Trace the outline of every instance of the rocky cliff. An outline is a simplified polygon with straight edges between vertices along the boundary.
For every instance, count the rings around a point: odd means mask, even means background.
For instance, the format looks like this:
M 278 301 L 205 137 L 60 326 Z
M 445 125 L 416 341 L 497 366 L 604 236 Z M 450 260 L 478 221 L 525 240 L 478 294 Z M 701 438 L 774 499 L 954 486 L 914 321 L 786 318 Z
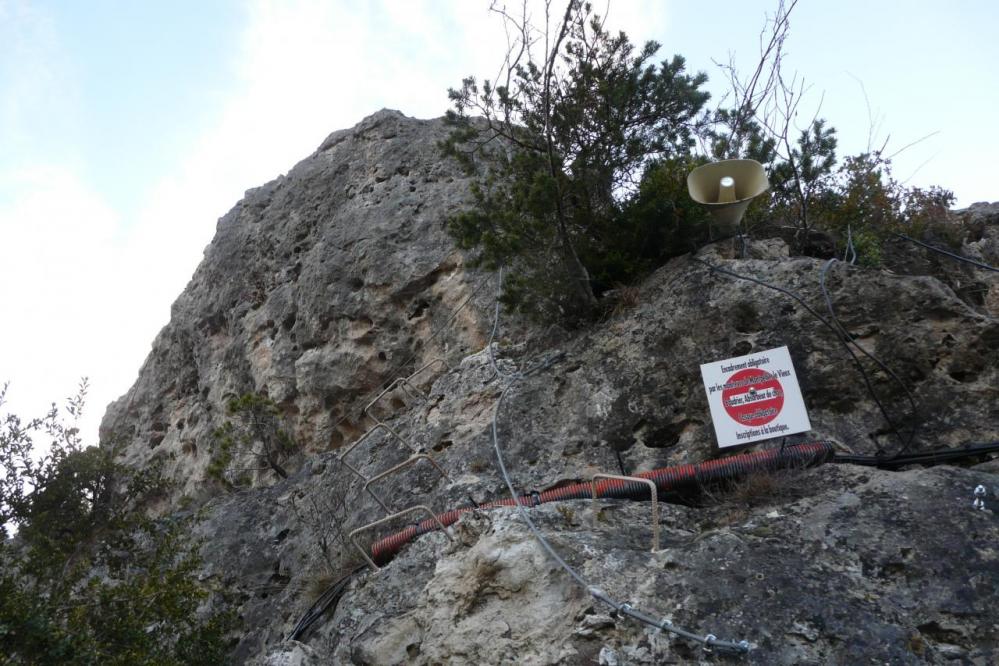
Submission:
M 469 185 L 457 167 L 441 160 L 434 145 L 447 132 L 442 124 L 382 111 L 331 137 L 285 176 L 253 191 L 218 223 L 219 230 L 130 391 L 109 409 L 101 430 L 125 443 L 124 460 L 138 466 L 158 460 L 178 487 L 157 510 L 195 516 L 196 535 L 204 539 L 205 579 L 229 591 L 243 626 L 233 645 L 236 661 L 272 664 L 694 663 L 737 659 L 643 626 L 595 601 L 546 555 L 513 508 L 470 512 L 448 530 L 419 537 L 378 573 L 360 569 L 319 621 L 293 641 L 285 640 L 327 586 L 362 561 L 347 537 L 352 530 L 409 506 L 424 504 L 438 512 L 505 496 L 493 451 L 492 422 L 500 392 L 511 385 L 497 417 L 497 435 L 516 486 L 528 493 L 604 473 L 631 473 L 718 457 L 698 365 L 704 362 L 788 345 L 814 428 L 783 443 L 826 440 L 843 453 L 897 452 L 902 444 L 879 410 L 839 339 L 800 303 L 759 283 L 737 279 L 681 256 L 626 294 L 603 321 L 575 335 L 503 316 L 489 356 L 495 276 L 470 271 L 443 231 L 443 218 L 465 202 Z M 999 578 L 999 466 L 974 461 L 893 471 L 843 464 L 762 474 L 662 508 L 662 550 L 650 552 L 649 503 L 610 500 L 561 502 L 530 509 L 540 528 L 571 565 L 614 598 L 695 632 L 749 641 L 748 663 L 994 663 L 999 657 L 994 590 Z M 846 331 L 901 379 L 862 359 L 872 385 L 911 451 L 999 439 L 999 278 L 901 242 L 886 248 L 884 269 L 833 265 L 826 276 L 832 302 Z M 277 404 L 302 450 L 289 464 L 289 479 L 258 473 L 251 488 L 230 492 L 206 476 L 214 429 L 224 421 L 226 400 L 248 392 L 264 393 Z M 699 260 L 792 291 L 822 314 L 826 311 L 819 285 L 822 258 L 791 257 L 783 239 L 755 239 L 742 259 L 723 243 L 703 248 Z M 375 421 L 360 412 L 386 381 L 431 363 L 412 383 L 386 395 L 374 412 L 403 442 L 383 428 L 361 443 L 346 460 L 368 479 L 409 458 L 408 446 L 430 455 L 441 471 L 425 460 L 369 487 L 338 459 Z M 999 264 L 999 206 L 976 206 L 954 220 L 964 235 L 963 254 Z M 359 536 L 364 546 L 414 520 L 403 518 Z M 986 511 L 971 509 L 977 485 L 986 487 Z M 511 383 L 511 372 L 545 365 Z
M 218 222 L 216 235 L 190 282 L 172 307 L 171 321 L 158 335 L 133 387 L 109 408 L 101 426 L 102 440 L 114 436 L 128 441 L 124 460 L 137 467 L 159 459 L 182 493 L 203 500 L 210 434 L 225 419 L 225 402 L 248 392 L 262 392 L 281 407 L 299 441 L 312 453 L 336 448 L 365 429 L 357 423 L 357 400 L 407 359 L 407 369 L 441 355 L 458 356 L 481 348 L 484 332 L 474 304 L 433 341 L 430 335 L 470 293 L 475 278 L 462 269 L 462 258 L 443 232 L 443 218 L 463 202 L 469 189 L 460 169 L 439 159 L 435 143 L 447 135 L 440 121 L 418 122 L 391 111 L 381 111 L 349 130 L 332 133 L 315 153 L 278 179 L 248 192 L 243 200 Z M 490 297 L 483 293 L 479 306 Z

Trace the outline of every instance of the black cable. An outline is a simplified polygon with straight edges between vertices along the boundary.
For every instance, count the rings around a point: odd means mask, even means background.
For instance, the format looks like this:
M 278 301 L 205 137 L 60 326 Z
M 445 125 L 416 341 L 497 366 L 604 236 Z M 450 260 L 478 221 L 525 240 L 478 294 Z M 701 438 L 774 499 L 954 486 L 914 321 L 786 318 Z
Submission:
M 826 262 L 820 271 L 820 278 L 819 283 L 828 311 L 831 320 L 839 330 L 844 340 L 850 343 L 885 371 L 903 389 L 911 407 L 911 427 L 908 438 L 892 458 L 898 457 L 910 448 L 918 428 L 919 411 L 914 397 L 906 385 L 897 374 L 878 358 L 869 352 L 856 342 L 837 318 L 831 298 L 825 284 L 826 272 L 837 259 L 833 258 Z M 898 429 L 889 421 L 890 425 L 898 436 Z
M 541 546 L 554 561 L 571 577 L 593 597 L 611 606 L 615 612 L 621 612 L 654 628 L 672 633 L 688 639 L 701 642 L 707 651 L 715 649 L 734 654 L 747 654 L 750 650 L 750 644 L 745 640 L 737 642 L 719 640 L 712 633 L 703 637 L 675 626 L 665 620 L 659 621 L 631 607 L 630 604 L 617 602 L 600 589 L 589 584 L 581 574 L 564 560 L 540 531 L 521 501 L 506 467 L 498 435 L 498 420 L 504 399 L 518 381 L 524 378 L 523 372 L 516 372 L 508 376 L 500 375 L 507 381 L 495 404 L 490 428 L 493 447 L 500 473 L 517 511 Z M 498 321 L 500 310 L 498 300 L 495 315 Z
M 742 275 L 715 265 L 692 255 L 691 254 L 690 259 L 707 267 L 713 271 L 728 275 L 735 278 L 752 282 L 764 287 L 778 291 L 790 297 L 798 302 L 810 313 L 818 319 L 836 334 L 836 330 L 829 321 L 828 321 L 799 296 L 795 293 L 785 288 L 754 278 Z
M 333 606 L 337 603 L 344 593 L 352 577 L 366 568 L 367 564 L 362 564 L 339 579 L 326 589 L 301 618 L 286 640 L 297 640 L 302 637 L 309 628 Z
M 781 292 L 798 302 L 811 314 L 831 330 L 836 338 L 845 348 L 857 366 L 863 378 L 866 388 L 887 422 L 902 444 L 903 450 L 908 445 L 894 424 L 886 409 L 874 391 L 868 375 L 862 364 L 848 343 L 842 338 L 834 325 L 805 302 L 803 298 L 794 292 L 785 288 L 751 277 L 742 275 L 715 265 L 691 255 L 690 260 L 705 265 L 711 270 L 739 279 L 749 281 L 764 287 Z
M 876 467 L 881 469 L 894 470 L 910 465 L 933 465 L 993 453 L 999 453 L 999 441 L 990 443 L 972 444 L 956 449 L 940 449 L 933 451 L 916 453 L 888 458 L 838 453 L 833 456 L 831 462 Z
M 934 246 L 899 233 L 893 233 L 894 236 L 921 246 L 932 251 L 969 264 L 988 271 L 999 272 L 999 268 L 980 262 Z
M 621 473 L 624 476 L 630 476 L 626 470 L 620 450 L 615 450 L 615 452 Z

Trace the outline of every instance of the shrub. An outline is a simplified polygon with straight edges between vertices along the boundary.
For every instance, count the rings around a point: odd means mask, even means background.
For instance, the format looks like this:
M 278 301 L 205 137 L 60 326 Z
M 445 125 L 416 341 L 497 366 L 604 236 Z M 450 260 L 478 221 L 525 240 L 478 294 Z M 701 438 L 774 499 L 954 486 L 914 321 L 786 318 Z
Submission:
M 846 158 L 834 177 L 821 193 L 813 210 L 816 224 L 834 234 L 842 248 L 851 238 L 861 264 L 872 266 L 881 265 L 881 245 L 892 233 L 903 233 L 919 236 L 935 233 L 946 236 L 952 232 L 946 223 L 948 207 L 954 202 L 953 192 L 937 187 L 927 189 L 907 188 L 894 179 L 890 161 L 882 159 L 879 154 L 864 153 Z
M 225 662 L 225 635 L 234 620 L 226 611 L 212 611 L 217 596 L 197 580 L 198 546 L 184 537 L 183 523 L 145 519 L 140 506 L 165 486 L 156 468 L 136 472 L 116 463 L 113 446 L 82 448 L 74 422 L 66 424 L 55 406 L 44 418 L 28 420 L 7 413 L 0 429 L 0 500 L 4 529 L 17 535 L 0 539 L 0 664 L 216 664 Z M 66 411 L 75 419 L 81 414 L 86 388 L 85 380 L 78 395 L 69 401 Z M 35 440 L 41 435 L 51 447 L 46 452 L 36 448 Z M 0 389 L 0 406 L 6 391 Z
M 207 474 L 231 487 L 251 484 L 253 475 L 269 471 L 281 478 L 287 478 L 288 474 L 284 467 L 284 462 L 300 448 L 282 425 L 280 408 L 264 395 L 248 393 L 227 402 L 227 414 L 232 417 L 212 433 L 213 446 Z
M 596 295 L 620 277 L 627 279 L 648 270 L 648 257 L 634 252 L 648 249 L 647 237 L 657 231 L 647 218 L 622 216 L 622 203 L 632 198 L 650 160 L 685 156 L 692 146 L 699 113 L 709 95 L 699 89 L 707 77 L 686 74 L 684 61 L 678 55 L 655 66 L 651 60 L 660 46 L 652 41 L 637 50 L 623 33 L 609 34 L 588 3 L 570 1 L 562 18 L 551 20 L 552 30 L 538 29 L 527 19 L 517 20 L 498 9 L 512 35 L 520 36 L 506 57 L 504 70 L 497 81 L 464 79 L 461 88 L 448 91 L 455 108 L 447 116 L 455 131 L 441 147 L 478 175 L 471 208 L 449 219 L 448 228 L 461 247 L 478 251 L 478 261 L 490 267 L 506 264 L 514 269 L 506 283 L 505 301 L 542 317 L 556 317 L 571 325 L 597 313 Z M 482 118 L 474 122 L 468 114 L 480 114 Z

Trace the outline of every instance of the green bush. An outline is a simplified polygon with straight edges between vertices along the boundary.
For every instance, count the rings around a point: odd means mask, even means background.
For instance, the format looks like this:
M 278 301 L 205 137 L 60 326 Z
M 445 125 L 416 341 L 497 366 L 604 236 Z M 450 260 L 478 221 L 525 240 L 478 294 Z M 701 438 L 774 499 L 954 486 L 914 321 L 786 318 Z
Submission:
M 703 207 L 694 203 L 688 195 L 686 181 L 689 171 L 706 162 L 705 158 L 678 156 L 652 162 L 645 171 L 636 194 L 622 205 L 617 215 L 593 226 L 591 235 L 581 245 L 580 255 L 590 268 L 595 291 L 598 295 L 617 285 L 633 283 L 664 263 L 667 259 L 690 251 L 708 239 L 710 217 Z
M 634 283 L 671 257 L 689 251 L 708 238 L 708 217 L 687 196 L 686 174 L 709 157 L 695 152 L 698 144 L 714 159 L 746 157 L 764 164 L 772 186 L 769 195 L 755 200 L 745 214 L 746 227 L 790 227 L 795 230 L 793 252 L 804 252 L 815 228 L 831 232 L 841 247 L 851 235 L 864 264 L 880 264 L 880 243 L 893 231 L 920 233 L 939 223 L 953 199 L 947 190 L 906 188 L 891 178 L 891 163 L 876 151 L 837 160 L 838 133 L 818 117 L 796 136 L 791 136 L 803 88 L 779 73 L 791 7 L 782 7 L 765 32 L 772 35 L 771 49 L 764 49 L 756 75 L 742 82 L 731 67 L 735 107 L 704 113 L 706 75 L 688 73 L 679 55 L 656 65 L 652 59 L 660 45 L 650 42 L 638 50 L 623 33 L 610 35 L 587 2 L 570 2 L 563 17 L 545 15 L 543 29 L 498 10 L 514 39 L 497 80 L 479 82 L 470 76 L 448 94 L 454 106 L 446 118 L 454 129 L 441 148 L 475 175 L 471 206 L 447 219 L 447 228 L 461 248 L 474 251 L 473 261 L 488 268 L 508 267 L 503 301 L 541 319 L 579 325 L 602 310 L 597 299 L 611 288 Z
M 7 413 L 0 424 L 0 508 L 4 531 L 0 538 L 0 664 L 218 664 L 226 662 L 226 634 L 233 623 L 232 615 L 220 609 L 220 597 L 197 580 L 198 545 L 185 537 L 184 523 L 146 519 L 141 507 L 166 487 L 156 468 L 134 471 L 115 462 L 116 452 L 113 446 L 83 448 L 74 423 L 66 424 L 54 406 L 46 416 L 28 421 Z M 76 420 L 81 412 L 87 386 L 83 381 L 79 395 L 69 401 L 67 412 Z M 39 438 L 49 446 L 47 451 L 35 446 Z M 0 388 L 0 407 L 7 390 Z
M 820 192 L 812 208 L 812 215 L 816 226 L 833 233 L 843 251 L 848 238 L 852 239 L 860 264 L 877 267 L 881 262 L 881 244 L 894 233 L 903 233 L 919 237 L 930 235 L 943 235 L 952 243 L 960 240 L 953 237 L 953 227 L 947 223 L 947 213 L 954 200 L 953 193 L 940 187 L 925 189 L 906 187 L 893 178 L 890 162 L 875 154 L 864 153 L 846 158 L 832 179 Z
M 271 400 L 262 394 L 248 393 L 227 402 L 227 413 L 231 418 L 212 433 L 213 446 L 207 473 L 227 486 L 233 487 L 251 484 L 254 474 L 270 471 L 281 478 L 287 478 L 288 474 L 283 463 L 300 448 L 282 424 L 280 408 Z
M 679 55 L 655 65 L 652 59 L 660 46 L 652 41 L 637 49 L 623 33 L 609 34 L 588 3 L 570 2 L 563 17 L 546 16 L 542 28 L 503 14 L 511 34 L 518 36 L 497 83 L 466 78 L 460 88 L 448 91 L 455 108 L 447 114 L 454 131 L 441 147 L 477 175 L 471 207 L 448 220 L 447 228 L 462 248 L 476 250 L 478 262 L 488 267 L 509 266 L 504 297 L 507 303 L 542 318 L 577 324 L 598 313 L 597 295 L 616 281 L 633 279 L 648 270 L 656 251 L 647 244 L 666 234 L 659 223 L 637 213 L 624 215 L 650 162 L 684 157 L 690 151 L 707 93 L 700 89 L 707 78 L 702 74 L 689 75 Z
M 212 610 L 207 603 L 212 592 L 197 581 L 199 562 L 196 546 L 187 542 L 179 524 L 137 520 L 127 528 L 104 533 L 101 542 L 77 542 L 71 555 L 56 559 L 41 552 L 42 546 L 29 539 L 19 544 L 4 543 L 0 550 L 0 651 L 2 664 L 217 664 L 226 663 L 226 635 L 235 621 L 229 612 Z

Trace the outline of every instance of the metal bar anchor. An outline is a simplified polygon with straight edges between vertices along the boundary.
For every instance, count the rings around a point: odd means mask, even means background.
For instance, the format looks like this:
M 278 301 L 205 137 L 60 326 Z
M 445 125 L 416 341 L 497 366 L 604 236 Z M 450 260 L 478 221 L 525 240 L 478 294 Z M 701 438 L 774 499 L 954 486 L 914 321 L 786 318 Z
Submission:
M 390 468 L 367 480 L 364 486 L 364 491 L 366 492 L 379 503 L 386 512 L 390 512 L 388 506 L 368 487 L 374 482 L 384 478 L 418 462 L 421 459 L 425 459 L 433 465 L 439 472 L 443 478 L 449 478 L 446 472 L 440 466 L 430 455 L 423 453 L 419 453 L 412 456 L 408 459 Z
M 645 484 L 649 486 L 651 491 L 652 525 L 652 552 L 660 551 L 660 545 L 658 511 L 658 504 L 657 487 L 653 481 L 645 478 L 602 473 L 596 473 L 591 478 L 591 505 L 594 510 L 594 517 L 596 517 L 597 483 L 597 478 L 602 478 L 630 482 L 636 482 Z
M 367 481 L 367 477 L 351 465 L 345 460 L 346 456 L 366 439 L 378 430 L 383 430 L 387 432 L 415 453 L 419 450 L 389 426 L 381 422 L 375 422 L 377 423 L 373 426 L 345 449 L 339 456 L 339 461 L 356 475 Z
M 451 368 L 443 357 L 438 357 L 428 362 L 412 373 L 406 378 L 407 382 L 412 382 L 414 378 L 419 375 L 428 368 L 436 364 L 442 365 L 444 370 L 450 371 Z
M 425 505 L 417 505 L 395 513 L 354 530 L 349 534 L 349 538 L 353 544 L 358 550 L 369 565 L 376 571 L 380 570 L 368 554 L 357 542 L 356 537 L 359 533 L 378 526 L 402 516 L 418 511 L 426 512 L 450 541 L 455 539 L 448 533 L 446 528 L 430 508 Z
M 387 395 L 398 388 L 404 390 L 409 397 L 417 400 L 426 401 L 429 397 L 416 386 L 413 380 L 428 368 L 436 364 L 442 365 L 444 369 L 451 370 L 444 358 L 435 358 L 422 366 L 408 376 L 397 378 L 362 409 L 362 413 L 367 415 L 377 422 L 381 421 L 371 413 L 371 409 L 381 400 Z
M 384 397 L 398 388 L 404 389 L 407 395 L 411 398 L 419 400 L 426 400 L 427 396 L 409 382 L 407 378 L 396 378 L 380 393 L 362 409 L 362 413 L 367 415 L 377 422 L 381 421 L 371 413 L 371 409 Z

